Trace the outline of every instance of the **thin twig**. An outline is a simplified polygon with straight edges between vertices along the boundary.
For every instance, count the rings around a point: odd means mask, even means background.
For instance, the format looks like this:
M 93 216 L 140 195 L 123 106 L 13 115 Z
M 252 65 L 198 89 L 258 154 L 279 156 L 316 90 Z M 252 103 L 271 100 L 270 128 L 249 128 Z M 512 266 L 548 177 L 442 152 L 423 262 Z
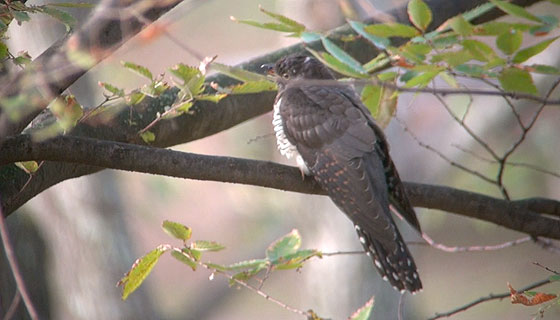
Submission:
M 21 296 L 19 292 L 20 291 L 16 289 L 11 303 L 9 308 L 4 316 L 3 320 L 11 320 L 14 315 L 20 302 L 21 302 Z
M 534 262 L 532 263 L 548 271 L 557 275 L 560 275 L 560 273 L 559 272 L 549 268 L 549 267 L 543 265 L 538 262 Z
M 4 215 L 0 206 L 0 235 L 5 252 L 6 257 L 8 261 L 14 277 L 16 283 L 17 289 L 20 293 L 30 317 L 33 320 L 39 319 L 38 315 L 34 306 L 26 289 L 24 281 L 19 268 L 12 244 L 9 238 L 9 234 L 6 225 Z
M 511 293 L 509 291 L 499 294 L 489 294 L 488 296 L 482 297 L 467 304 L 444 313 L 437 313 L 432 317 L 427 320 L 434 320 L 446 317 L 449 317 L 458 313 L 464 311 L 473 307 L 481 303 L 493 300 L 500 300 L 509 297 Z M 551 283 L 550 279 L 545 279 L 540 281 L 536 282 L 521 289 L 517 292 L 522 292 L 534 289 L 535 288 Z
M 447 246 L 436 242 L 430 237 L 423 232 L 422 237 L 426 242 L 407 242 L 407 244 L 412 245 L 428 245 L 434 248 L 442 251 L 451 253 L 466 252 L 491 251 L 499 250 L 515 246 L 532 240 L 531 236 L 521 238 L 516 240 L 510 241 L 495 245 L 479 246 L 463 246 L 465 247 L 457 246 Z

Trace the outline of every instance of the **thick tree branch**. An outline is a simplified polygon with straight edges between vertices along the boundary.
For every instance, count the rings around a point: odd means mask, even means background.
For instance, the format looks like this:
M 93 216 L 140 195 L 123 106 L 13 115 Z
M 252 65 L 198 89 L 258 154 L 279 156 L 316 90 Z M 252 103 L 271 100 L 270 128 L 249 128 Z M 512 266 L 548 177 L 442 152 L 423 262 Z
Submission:
M 69 136 L 60 136 L 48 141 L 33 142 L 30 135 L 21 135 L 6 140 L 0 147 L 0 164 L 33 160 L 62 161 L 100 167 L 148 173 L 182 178 L 246 184 L 310 194 L 325 194 L 312 178 L 308 177 L 302 180 L 301 173 L 296 168 L 269 162 L 236 158 L 201 155 L 145 146 Z M 529 210 L 524 206 L 539 207 L 537 200 L 515 203 L 471 192 L 463 191 L 448 187 L 411 183 L 405 183 L 406 190 L 414 206 L 443 210 L 449 212 L 490 222 L 537 237 L 560 239 L 560 220 L 547 217 Z M 546 199 L 544 207 L 549 207 L 551 201 Z M 7 207 L 8 214 L 13 208 Z
M 155 146 L 165 147 L 198 139 L 221 131 L 271 110 L 274 97 L 274 92 L 264 92 L 259 94 L 230 96 L 216 104 L 205 102 L 197 102 L 188 114 L 172 119 L 161 121 L 153 129 L 156 136 Z M 53 185 L 64 180 L 96 172 L 102 168 L 71 163 L 47 162 L 27 185 L 28 176 L 13 165 L 0 166 L 0 192 L 3 196 L 2 207 L 7 211 L 11 212 L 39 193 Z M 163 112 L 165 106 L 170 105 L 174 98 L 174 90 L 156 99 L 146 99 L 131 112 L 127 106 L 114 120 L 108 123 L 90 119 L 81 123 L 72 131 L 72 135 L 124 142 L 143 143 L 137 138 L 138 127 L 146 126 L 145 122 L 154 119 L 157 112 Z M 427 2 L 434 12 L 438 12 L 430 28 L 434 28 L 449 18 L 486 2 L 482 0 L 468 1 L 431 0 Z M 306 50 L 302 43 L 270 53 L 239 66 L 245 69 L 255 71 L 264 63 L 272 62 L 287 54 Z M 364 61 L 375 55 L 375 48 L 364 41 L 345 43 L 345 49 L 357 58 Z M 390 12 L 400 22 L 409 23 L 405 5 Z M 231 79 L 220 74 L 206 79 L 224 86 L 234 83 Z M 346 25 L 332 33 L 334 40 L 342 35 L 352 33 Z M 106 33 L 116 32 L 121 27 L 117 24 L 107 25 Z M 58 59 L 66 52 L 59 50 L 53 50 L 52 59 Z M 526 6 L 539 1 L 519 1 L 513 1 Z M 50 121 L 48 116 L 45 120 L 37 121 L 38 125 Z M 480 18 L 479 23 L 496 17 L 492 16 L 486 19 Z M 494 10 L 495 15 L 503 15 L 499 10 Z M 310 44 L 317 49 L 320 44 Z

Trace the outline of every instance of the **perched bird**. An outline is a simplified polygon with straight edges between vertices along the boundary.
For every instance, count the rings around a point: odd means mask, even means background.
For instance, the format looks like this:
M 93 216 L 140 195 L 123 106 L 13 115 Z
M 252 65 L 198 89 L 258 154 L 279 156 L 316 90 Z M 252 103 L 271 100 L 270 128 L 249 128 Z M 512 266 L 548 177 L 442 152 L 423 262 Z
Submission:
M 273 123 L 280 153 L 288 158 L 295 158 L 302 172 L 312 175 L 333 201 L 348 217 L 353 223 L 366 253 L 371 257 L 378 272 L 396 289 L 402 292 L 407 290 L 413 293 L 423 289 L 415 263 L 391 216 L 390 206 L 420 232 L 420 226 L 415 213 L 406 195 L 401 181 L 389 154 L 389 147 L 382 131 L 376 124 L 370 113 L 351 86 L 338 82 L 328 68 L 314 58 L 302 55 L 291 55 L 281 59 L 274 65 L 264 65 L 275 78 L 278 85 L 278 93 L 275 101 Z

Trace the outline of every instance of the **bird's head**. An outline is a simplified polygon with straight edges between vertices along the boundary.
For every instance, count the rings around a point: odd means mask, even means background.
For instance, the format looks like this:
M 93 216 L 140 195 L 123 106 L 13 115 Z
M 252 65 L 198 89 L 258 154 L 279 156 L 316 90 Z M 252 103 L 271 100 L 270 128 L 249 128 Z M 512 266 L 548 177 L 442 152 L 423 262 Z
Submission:
M 261 67 L 265 68 L 268 72 L 268 73 L 274 75 L 277 83 L 281 86 L 285 85 L 289 81 L 293 80 L 312 79 L 334 79 L 334 77 L 330 70 L 319 61 L 313 57 L 302 55 L 289 55 L 278 60 L 274 65 L 270 64 L 266 64 Z

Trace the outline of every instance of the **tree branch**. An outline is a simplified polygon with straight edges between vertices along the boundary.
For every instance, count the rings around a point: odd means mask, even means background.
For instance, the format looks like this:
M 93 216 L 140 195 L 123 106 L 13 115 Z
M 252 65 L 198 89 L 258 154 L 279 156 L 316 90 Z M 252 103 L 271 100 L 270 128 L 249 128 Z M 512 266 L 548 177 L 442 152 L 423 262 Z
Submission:
M 47 141 L 33 142 L 31 135 L 21 135 L 7 139 L 0 147 L 0 164 L 33 160 L 59 161 L 98 167 L 141 172 L 182 178 L 246 184 L 309 194 L 325 194 L 312 177 L 306 176 L 303 180 L 300 172 L 297 168 L 264 161 L 194 154 L 159 148 L 70 136 L 59 136 Z M 475 193 L 447 187 L 414 183 L 405 183 L 406 191 L 415 206 L 441 210 L 494 223 L 501 226 L 537 237 L 560 239 L 560 220 L 541 215 L 524 207 L 524 202 L 511 202 Z M 526 202 L 533 207 L 538 207 L 538 200 Z M 8 206 L 5 210 L 9 213 L 15 208 Z M 546 200 L 546 206 L 550 205 L 550 200 Z

